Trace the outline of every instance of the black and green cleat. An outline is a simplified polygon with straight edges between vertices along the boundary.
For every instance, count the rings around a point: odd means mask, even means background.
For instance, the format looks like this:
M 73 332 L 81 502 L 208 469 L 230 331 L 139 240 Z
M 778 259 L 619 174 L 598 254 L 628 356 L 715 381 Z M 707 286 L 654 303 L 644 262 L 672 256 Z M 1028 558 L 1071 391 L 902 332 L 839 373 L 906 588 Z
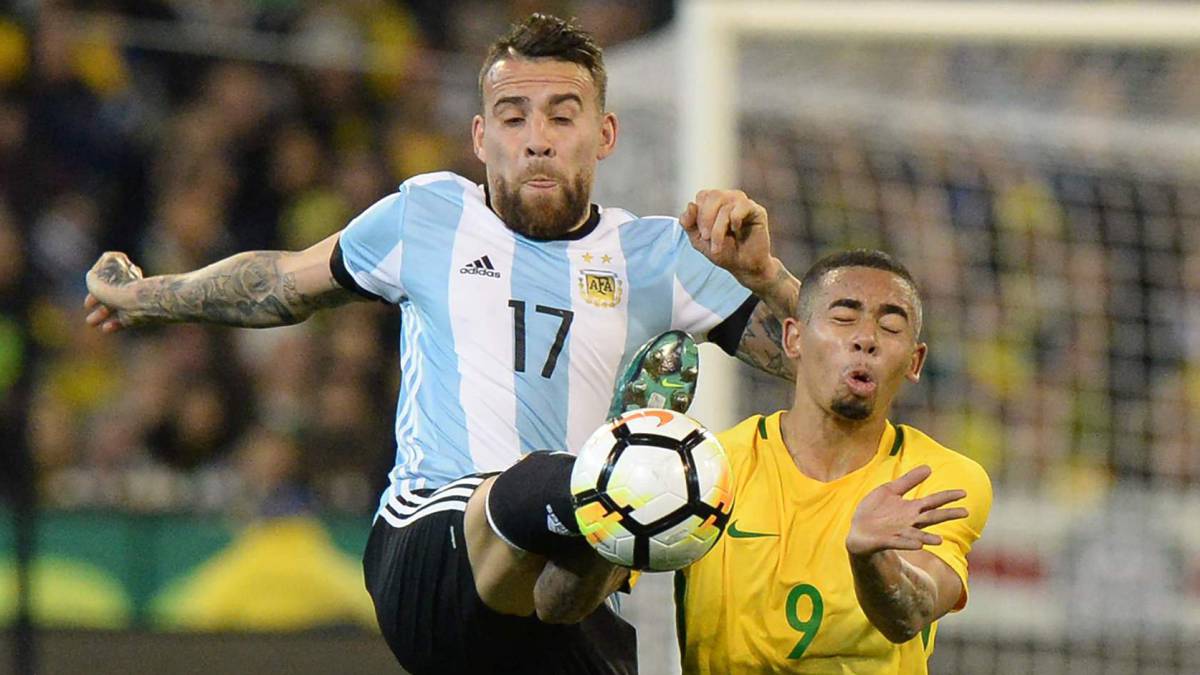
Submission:
M 643 408 L 667 408 L 685 414 L 694 399 L 699 369 L 699 356 L 695 340 L 685 331 L 673 330 L 659 335 L 643 345 L 636 353 L 617 381 L 608 415 L 609 420 L 627 412 Z

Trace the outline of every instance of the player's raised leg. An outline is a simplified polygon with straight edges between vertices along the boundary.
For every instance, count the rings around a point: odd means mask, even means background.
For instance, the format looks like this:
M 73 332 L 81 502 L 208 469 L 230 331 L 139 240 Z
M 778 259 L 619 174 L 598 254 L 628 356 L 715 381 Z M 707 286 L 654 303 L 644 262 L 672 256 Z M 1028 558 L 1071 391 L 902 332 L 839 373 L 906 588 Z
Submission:
M 642 408 L 664 408 L 686 413 L 694 398 L 699 372 L 699 355 L 695 341 L 688 333 L 678 330 L 671 330 L 654 337 L 641 346 L 617 380 L 608 416 L 611 420 L 626 412 Z
M 413 499 L 398 512 L 389 504 L 387 515 L 376 521 L 365 555 L 365 577 L 385 639 L 402 666 L 411 673 L 525 673 L 619 675 L 636 672 L 636 634 L 633 627 L 610 612 L 602 603 L 629 572 L 604 561 L 589 548 L 582 537 L 550 523 L 573 520 L 568 483 L 574 457 L 562 452 L 534 452 L 500 475 L 468 476 Z
M 484 604 L 499 613 L 522 616 L 535 615 L 545 623 L 578 623 L 595 609 L 627 579 L 629 570 L 611 564 L 596 555 L 580 534 L 574 516 L 569 483 L 575 456 L 562 452 L 534 452 L 503 473 L 484 482 L 469 501 L 465 518 L 468 550 L 477 591 Z

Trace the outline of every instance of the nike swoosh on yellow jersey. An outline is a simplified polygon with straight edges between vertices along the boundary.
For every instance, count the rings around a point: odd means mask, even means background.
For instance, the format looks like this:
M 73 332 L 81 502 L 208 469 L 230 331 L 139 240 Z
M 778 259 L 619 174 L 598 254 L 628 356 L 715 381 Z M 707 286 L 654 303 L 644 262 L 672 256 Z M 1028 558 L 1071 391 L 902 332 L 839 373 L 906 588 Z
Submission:
M 780 536 L 776 533 L 765 533 L 746 531 L 737 529 L 736 521 L 729 524 L 727 531 L 728 535 L 735 538 L 748 538 L 771 537 L 775 537 Z

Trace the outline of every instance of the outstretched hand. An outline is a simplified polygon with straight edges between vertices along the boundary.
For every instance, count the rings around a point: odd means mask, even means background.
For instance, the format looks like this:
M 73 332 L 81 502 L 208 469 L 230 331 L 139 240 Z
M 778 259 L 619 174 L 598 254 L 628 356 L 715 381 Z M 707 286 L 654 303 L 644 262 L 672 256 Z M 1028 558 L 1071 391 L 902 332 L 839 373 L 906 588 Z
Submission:
M 694 247 L 714 263 L 730 272 L 743 285 L 752 290 L 771 280 L 773 272 L 767 213 L 765 209 L 740 190 L 703 190 L 697 193 L 695 200 L 689 203 L 680 217 L 680 222 Z
M 917 499 L 905 499 L 904 495 L 928 478 L 932 472 L 929 466 L 922 465 L 889 482 L 879 486 L 866 495 L 855 510 L 846 542 L 847 551 L 852 555 L 865 556 L 884 550 L 919 550 L 928 545 L 939 545 L 943 539 L 939 536 L 925 531 L 927 527 L 951 520 L 966 518 L 968 513 L 964 507 L 942 508 L 948 504 L 963 499 L 967 492 L 959 489 L 942 491 Z
M 137 266 L 123 253 L 110 251 L 103 254 L 87 274 L 86 281 L 88 292 L 83 307 L 89 312 L 85 322 L 90 326 L 99 328 L 102 332 L 111 333 L 131 325 L 130 318 L 122 310 L 132 307 L 133 299 L 131 284 L 143 278 L 142 270 Z

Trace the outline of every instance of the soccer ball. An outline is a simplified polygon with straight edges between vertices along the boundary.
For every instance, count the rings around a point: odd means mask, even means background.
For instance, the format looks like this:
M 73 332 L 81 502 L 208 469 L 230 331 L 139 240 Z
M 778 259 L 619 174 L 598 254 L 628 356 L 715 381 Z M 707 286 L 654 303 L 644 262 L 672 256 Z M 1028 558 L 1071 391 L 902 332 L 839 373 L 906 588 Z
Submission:
M 582 533 L 597 552 L 612 563 L 640 570 L 665 571 L 680 569 L 698 560 L 716 544 L 729 518 L 734 498 L 730 465 L 723 448 L 713 434 L 688 416 L 665 409 L 644 409 L 626 413 L 594 432 L 581 448 L 570 478 L 576 519 Z

